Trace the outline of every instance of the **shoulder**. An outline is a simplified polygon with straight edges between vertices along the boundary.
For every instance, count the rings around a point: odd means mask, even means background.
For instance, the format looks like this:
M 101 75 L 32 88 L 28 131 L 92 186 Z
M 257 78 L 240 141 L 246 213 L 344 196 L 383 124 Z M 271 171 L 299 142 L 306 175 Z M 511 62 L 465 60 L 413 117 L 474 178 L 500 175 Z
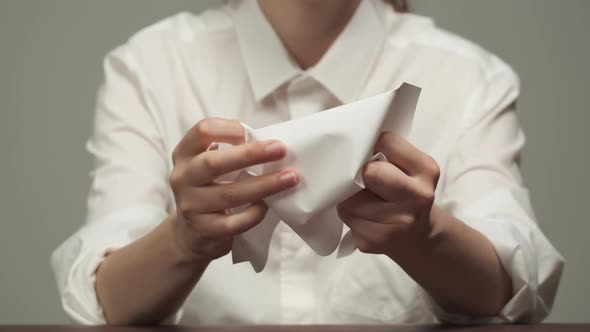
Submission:
M 124 43 L 116 47 L 107 54 L 106 59 L 117 58 L 129 62 L 132 66 L 137 63 L 146 68 L 157 68 L 177 60 L 188 52 L 198 52 L 209 49 L 206 44 L 214 43 L 218 40 L 233 36 L 234 27 L 232 19 L 225 8 L 221 7 L 207 10 L 199 14 L 184 12 L 165 18 L 142 29 L 135 33 Z
M 512 67 L 493 53 L 479 45 L 456 34 L 439 27 L 432 18 L 409 13 L 411 14 L 395 14 L 396 18 L 391 18 L 386 22 L 388 31 L 388 43 L 392 46 L 398 48 L 404 48 L 416 55 L 423 55 L 429 58 L 437 57 L 439 63 L 464 72 L 470 72 L 478 78 L 485 81 L 502 76 L 506 83 L 519 87 L 519 79 Z
M 131 36 L 128 43 L 139 46 L 152 44 L 161 45 L 161 43 L 168 41 L 183 42 L 191 42 L 201 37 L 207 37 L 214 38 L 232 32 L 234 28 L 233 21 L 225 7 L 214 8 L 209 9 L 199 14 L 195 14 L 187 12 L 182 12 L 162 20 L 144 28 Z
M 387 43 L 388 52 L 386 56 L 389 60 L 393 57 L 403 58 L 401 66 L 411 79 L 415 79 L 417 84 L 432 92 L 438 104 L 446 102 L 455 105 L 454 109 L 464 110 L 465 123 L 469 124 L 486 115 L 492 110 L 500 109 L 511 104 L 518 98 L 520 91 L 520 80 L 512 67 L 496 55 L 478 44 L 437 26 L 433 19 L 415 14 L 393 14 L 389 17 Z
M 438 27 L 432 22 L 431 26 L 423 30 L 413 41 L 416 45 L 435 51 L 441 52 L 452 58 L 456 59 L 460 62 L 472 66 L 486 79 L 492 78 L 496 75 L 504 75 L 515 84 L 518 84 L 518 78 L 513 68 L 498 56 L 472 41 L 466 39 L 456 34 Z

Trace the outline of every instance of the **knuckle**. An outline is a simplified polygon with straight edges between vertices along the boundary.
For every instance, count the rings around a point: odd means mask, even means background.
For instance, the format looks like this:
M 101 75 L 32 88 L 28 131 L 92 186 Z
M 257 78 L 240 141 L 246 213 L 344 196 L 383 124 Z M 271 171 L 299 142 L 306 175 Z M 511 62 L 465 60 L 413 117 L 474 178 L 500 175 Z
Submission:
M 253 225 L 258 223 L 264 218 L 264 214 L 259 213 L 255 212 L 256 213 L 248 213 L 247 215 L 241 214 L 230 215 L 223 217 L 221 225 L 222 227 L 222 232 L 227 235 L 236 235 L 245 231 L 249 226 L 247 225 Z
M 363 252 L 364 253 L 371 253 L 373 252 L 373 248 L 372 244 L 367 240 L 362 238 L 358 238 L 355 240 L 355 244 L 359 251 Z
M 177 145 L 173 150 L 172 155 L 171 153 L 172 162 L 173 160 L 173 165 L 177 164 L 176 163 L 179 159 L 180 153 L 179 148 Z
M 177 213 L 181 215 L 183 217 L 188 220 L 193 219 L 191 218 L 190 218 L 192 214 L 192 206 L 188 201 L 184 200 L 179 200 L 177 203 Z
M 169 177 L 169 184 L 174 193 L 182 186 L 183 180 L 183 176 L 178 168 L 174 168 L 171 173 Z
M 428 155 L 427 155 L 423 158 L 425 158 L 424 163 L 425 171 L 428 176 L 433 179 L 435 183 L 438 182 L 439 177 L 441 172 L 440 168 L 438 164 L 434 158 Z
M 236 232 L 238 224 L 236 219 L 232 216 L 227 216 L 220 220 L 220 225 L 224 234 L 234 234 L 234 232 Z
M 419 190 L 416 193 L 416 197 L 418 201 L 424 204 L 428 205 L 433 203 L 435 199 L 435 193 L 433 189 L 427 186 L 421 186 Z
M 199 135 L 200 136 L 208 137 L 210 134 L 210 128 L 209 119 L 202 119 L 204 120 L 200 120 L 195 126 L 195 129 L 196 131 Z
M 387 138 L 386 137 L 386 133 L 382 133 L 379 137 L 375 144 L 375 150 L 378 151 L 382 151 L 385 146 L 386 146 L 386 142 Z
M 376 146 L 378 150 L 388 146 L 394 143 L 397 138 L 397 135 L 391 132 L 383 132 L 379 137 L 377 141 Z
M 344 221 L 347 220 L 349 220 L 351 216 L 350 213 L 349 209 L 345 206 L 347 205 L 341 203 L 337 205 L 337 213 L 340 219 Z
M 220 165 L 217 159 L 211 156 L 213 155 L 210 154 L 203 154 L 201 158 L 203 167 L 207 172 L 213 172 L 218 169 Z
M 257 223 L 263 220 L 266 215 L 267 209 L 265 206 L 261 206 L 257 208 L 256 208 L 254 212 L 252 213 L 251 220 Z
M 256 214 L 257 215 L 250 215 L 246 217 L 242 216 L 239 220 L 235 220 L 234 222 L 234 226 L 237 226 L 232 230 L 232 234 L 237 235 L 238 233 L 242 233 L 246 231 L 246 230 L 262 221 L 264 217 L 264 215 L 260 215 Z
M 365 167 L 363 174 L 363 179 L 364 181 L 370 183 L 376 183 L 381 175 L 381 171 L 378 163 L 373 162 L 369 162 Z

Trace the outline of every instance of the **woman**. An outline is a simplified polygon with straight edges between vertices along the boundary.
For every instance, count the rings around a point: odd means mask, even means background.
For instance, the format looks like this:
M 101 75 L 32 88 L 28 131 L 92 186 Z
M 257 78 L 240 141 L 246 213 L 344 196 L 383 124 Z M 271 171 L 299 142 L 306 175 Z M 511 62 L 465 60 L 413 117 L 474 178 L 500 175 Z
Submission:
M 87 224 L 57 249 L 52 258 L 64 307 L 72 319 L 81 323 L 143 324 L 166 322 L 189 324 L 242 323 L 335 323 L 530 322 L 543 320 L 551 308 L 564 262 L 537 227 L 517 163 L 525 140 L 513 110 L 519 92 L 517 77 L 506 64 L 480 48 L 436 27 L 429 19 L 404 12 L 405 3 L 388 4 L 380 0 L 261 0 L 227 2 L 223 7 L 198 15 L 180 14 L 143 30 L 105 59 L 105 83 L 98 97 L 94 134 L 87 145 L 96 162 L 89 199 Z M 422 88 L 410 139 L 384 132 L 374 147 L 389 160 L 371 162 L 362 170 L 366 188 L 338 205 L 339 216 L 350 229 L 359 251 L 342 258 L 317 256 L 283 223 L 275 231 L 266 268 L 257 275 L 248 264 L 233 265 L 228 257 L 233 237 L 257 226 L 268 213 L 262 199 L 285 190 L 296 189 L 300 176 L 291 169 L 221 185 L 216 179 L 225 174 L 252 165 L 281 160 L 287 151 L 278 141 L 244 144 L 241 122 L 260 127 L 309 114 L 393 89 L 406 81 Z M 228 149 L 207 151 L 211 142 L 232 143 Z M 227 214 L 228 208 L 249 204 L 241 213 Z

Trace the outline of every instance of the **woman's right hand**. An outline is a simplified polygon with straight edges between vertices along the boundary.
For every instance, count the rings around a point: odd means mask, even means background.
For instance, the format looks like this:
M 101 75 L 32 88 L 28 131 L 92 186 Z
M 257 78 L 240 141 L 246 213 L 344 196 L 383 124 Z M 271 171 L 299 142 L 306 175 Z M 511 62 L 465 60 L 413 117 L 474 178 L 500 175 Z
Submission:
M 174 166 L 170 178 L 170 185 L 173 191 L 177 207 L 173 222 L 176 245 L 185 259 L 209 262 L 225 255 L 231 250 L 233 237 L 248 230 L 262 221 L 268 208 L 262 200 L 267 197 L 295 186 L 299 179 L 294 170 L 288 169 L 279 172 L 248 178 L 233 182 L 219 182 L 215 180 L 228 173 L 255 165 L 283 159 L 286 154 L 286 147 L 280 141 L 266 141 L 244 144 L 244 130 L 239 121 L 214 118 L 209 118 L 201 121 L 191 128 L 175 148 L 173 155 Z M 206 150 L 212 142 L 223 142 L 235 145 L 219 150 Z M 229 209 L 248 204 L 246 208 L 235 214 L 229 214 Z

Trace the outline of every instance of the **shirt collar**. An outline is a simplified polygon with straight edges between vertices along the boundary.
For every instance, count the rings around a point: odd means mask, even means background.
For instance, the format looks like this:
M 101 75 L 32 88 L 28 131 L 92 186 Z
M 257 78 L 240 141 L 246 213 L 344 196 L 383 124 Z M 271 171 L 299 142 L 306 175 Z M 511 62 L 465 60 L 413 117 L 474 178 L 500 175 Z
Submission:
M 385 39 L 385 31 L 373 1 L 360 1 L 359 6 L 345 28 L 321 59 L 315 66 L 307 70 L 307 74 L 319 82 L 344 104 L 358 99 L 362 89 L 371 71 Z M 257 1 L 241 1 L 237 3 L 235 19 L 238 41 L 256 101 L 262 99 L 286 82 L 303 72 L 293 60 L 259 7 Z

